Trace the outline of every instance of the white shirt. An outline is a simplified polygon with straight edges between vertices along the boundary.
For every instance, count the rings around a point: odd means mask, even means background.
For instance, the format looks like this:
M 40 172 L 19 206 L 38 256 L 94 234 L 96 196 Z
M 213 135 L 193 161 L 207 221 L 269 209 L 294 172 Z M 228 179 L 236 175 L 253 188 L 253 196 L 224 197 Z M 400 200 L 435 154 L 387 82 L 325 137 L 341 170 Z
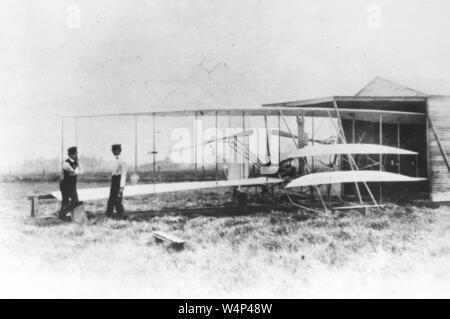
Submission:
M 116 156 L 114 161 L 113 166 L 112 175 L 114 176 L 121 175 L 120 187 L 124 187 L 125 185 L 127 174 L 127 166 L 125 162 L 120 159 L 120 156 Z
M 74 170 L 72 167 L 67 161 L 64 161 L 63 166 L 63 170 L 69 172 L 69 175 L 78 175 L 82 174 L 82 170 L 80 162 L 78 162 L 78 164 L 76 168 Z M 69 157 L 68 160 L 72 163 L 76 162 L 75 161 Z

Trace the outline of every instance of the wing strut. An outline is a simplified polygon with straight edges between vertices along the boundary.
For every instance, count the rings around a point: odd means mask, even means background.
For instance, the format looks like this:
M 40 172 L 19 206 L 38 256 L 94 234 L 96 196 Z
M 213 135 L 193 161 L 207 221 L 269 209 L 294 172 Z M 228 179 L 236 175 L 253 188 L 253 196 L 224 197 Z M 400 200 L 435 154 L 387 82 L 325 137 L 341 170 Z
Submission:
M 280 114 L 286 127 L 288 130 L 297 149 L 298 149 L 298 145 L 294 137 L 294 133 L 293 135 L 291 130 L 284 116 L 282 111 L 280 109 Z
M 318 194 L 320 200 L 326 212 L 328 211 L 328 209 L 325 202 L 324 201 L 321 193 L 320 190 L 317 185 L 313 185 L 316 190 Z M 292 137 L 292 139 L 294 143 L 298 150 L 298 145 L 294 138 L 289 126 L 281 110 L 280 111 L 280 115 L 281 115 L 286 126 L 288 130 Z M 307 173 L 309 174 L 311 171 L 310 167 L 305 158 L 303 158 L 303 159 Z
M 154 179 L 156 176 L 156 153 L 157 155 L 156 148 L 156 128 L 155 115 L 153 112 L 153 120 L 152 118 L 153 125 L 153 129 L 152 140 L 153 138 L 152 145 L 152 150 L 151 155 L 152 153 L 153 167 L 153 171 Z
M 341 136 L 344 143 L 347 144 L 345 136 L 343 129 L 342 121 L 340 115 L 337 105 L 336 101 L 333 99 L 333 105 L 336 112 L 339 124 L 338 132 Z M 351 169 L 354 170 L 354 169 L 358 170 L 358 168 L 355 161 L 354 160 L 353 156 L 350 154 L 348 154 L 349 159 L 351 163 L 350 164 Z M 371 191 L 366 182 L 363 182 L 363 183 L 371 198 L 375 205 L 378 205 Z M 362 203 L 362 198 L 357 183 L 355 183 L 361 203 Z M 330 117 L 331 117 L 331 115 L 329 111 L 327 111 Z M 336 128 L 336 124 L 332 121 L 332 122 Z M 352 163 L 353 165 L 355 167 L 352 167 Z
M 216 110 L 215 115 L 215 153 L 215 178 L 217 183 L 218 177 L 218 138 L 217 140 L 218 132 L 218 114 Z
M 269 166 L 271 162 L 270 144 L 269 143 L 269 132 L 267 116 L 266 114 L 264 117 L 266 132 L 266 154 L 268 158 L 269 162 Z

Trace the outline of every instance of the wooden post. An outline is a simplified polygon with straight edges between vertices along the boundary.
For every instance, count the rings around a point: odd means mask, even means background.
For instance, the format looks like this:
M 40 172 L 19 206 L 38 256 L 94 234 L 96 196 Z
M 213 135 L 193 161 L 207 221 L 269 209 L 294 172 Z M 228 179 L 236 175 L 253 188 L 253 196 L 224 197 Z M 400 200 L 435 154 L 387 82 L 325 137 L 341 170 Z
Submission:
M 216 182 L 218 179 L 218 113 L 216 110 L 215 115 L 215 153 L 215 175 Z
M 31 198 L 30 196 L 31 204 L 31 217 L 34 217 L 32 218 L 39 216 L 40 212 L 39 211 L 39 197 L 37 196 L 32 196 Z
M 398 120 L 397 125 L 397 146 L 399 149 L 401 144 L 400 129 L 400 123 Z M 401 161 L 400 154 L 397 155 L 398 165 L 398 173 L 401 174 Z
M 134 116 L 135 124 L 134 122 L 135 130 L 135 137 L 134 135 L 135 141 L 135 157 L 134 170 L 136 174 L 137 172 L 137 163 L 138 145 L 138 140 L 137 142 L 138 137 L 137 124 L 138 126 L 137 119 L 138 121 L 138 116 L 136 113 Z
M 197 116 L 197 112 L 195 112 L 194 127 L 194 160 L 195 178 L 197 181 L 198 177 L 198 169 L 197 164 L 198 166 L 197 155 L 198 150 L 197 145 Z
M 315 142 L 314 144 L 314 112 L 311 117 L 311 135 L 312 145 L 314 146 Z M 311 160 L 313 162 L 311 163 L 313 170 L 315 166 L 315 159 L 313 156 Z
M 281 124 L 280 119 L 280 113 L 278 113 L 278 133 L 279 131 L 278 138 L 278 162 L 279 166 L 281 162 L 281 139 L 280 128 Z
M 246 152 L 245 145 L 245 133 L 242 138 L 243 138 L 243 147 L 242 164 L 242 178 L 245 178 L 245 150 Z M 245 132 L 245 113 L 243 110 L 242 115 L 242 122 L 243 132 Z
M 383 129 L 382 123 L 383 119 L 382 114 L 380 114 L 379 119 L 380 119 L 379 126 L 379 142 L 380 146 L 381 146 L 383 142 L 383 138 L 382 136 L 383 132 L 382 127 Z M 383 156 L 380 152 L 379 157 L 380 164 L 379 169 L 381 173 L 383 170 Z M 383 199 L 382 188 L 382 184 L 380 181 L 379 185 L 380 199 L 380 204 L 381 204 Z
M 156 144 L 155 146 L 156 140 L 156 136 L 155 138 L 156 133 L 155 120 L 155 113 L 153 113 L 153 132 L 152 137 L 153 141 L 153 149 L 152 153 L 153 163 L 153 174 L 155 177 L 156 173 Z
M 64 160 L 64 117 L 61 117 L 61 147 L 60 151 L 61 161 L 61 171 L 62 171 Z

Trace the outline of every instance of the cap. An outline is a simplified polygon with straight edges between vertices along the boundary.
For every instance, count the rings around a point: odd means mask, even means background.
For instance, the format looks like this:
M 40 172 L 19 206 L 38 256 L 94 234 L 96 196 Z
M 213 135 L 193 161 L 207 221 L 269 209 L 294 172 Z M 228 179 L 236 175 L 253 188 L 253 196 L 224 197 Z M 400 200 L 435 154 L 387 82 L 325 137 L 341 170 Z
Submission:
M 71 146 L 73 147 L 69 147 L 67 150 L 67 151 L 69 155 L 72 154 L 77 153 L 77 147 L 75 146 Z
M 118 149 L 116 150 L 121 150 L 121 144 L 113 144 L 111 147 L 112 150 Z

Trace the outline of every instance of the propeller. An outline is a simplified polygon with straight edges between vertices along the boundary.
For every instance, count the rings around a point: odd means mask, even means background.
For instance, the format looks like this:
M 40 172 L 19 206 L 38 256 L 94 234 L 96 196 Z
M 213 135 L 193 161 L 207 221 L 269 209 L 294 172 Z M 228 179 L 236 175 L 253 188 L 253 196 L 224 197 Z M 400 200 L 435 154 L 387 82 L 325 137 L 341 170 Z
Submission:
M 231 138 L 246 137 L 251 135 L 255 132 L 254 131 L 253 129 L 251 129 L 231 135 L 215 139 L 212 139 L 205 142 L 202 144 L 206 144 L 214 142 L 217 140 L 227 140 Z
M 233 138 L 246 137 L 251 135 L 255 132 L 254 131 L 253 129 L 250 129 L 248 130 L 223 137 L 210 139 L 201 143 L 194 144 L 184 147 L 177 149 L 177 151 L 185 150 L 186 149 L 193 148 L 196 146 L 206 145 L 212 143 L 216 141 L 223 141 L 228 140 Z
M 290 138 L 298 139 L 298 135 L 292 134 L 288 132 L 277 129 L 272 129 L 271 132 L 272 135 L 275 135 L 283 137 Z M 336 144 L 337 138 L 336 136 L 332 136 L 327 139 L 324 140 L 308 139 L 308 141 L 317 143 L 322 144 Z
M 282 137 L 293 138 L 297 139 L 298 137 L 297 135 L 293 134 L 291 134 L 288 132 L 277 129 L 272 129 L 271 132 L 272 135 L 278 135 Z

